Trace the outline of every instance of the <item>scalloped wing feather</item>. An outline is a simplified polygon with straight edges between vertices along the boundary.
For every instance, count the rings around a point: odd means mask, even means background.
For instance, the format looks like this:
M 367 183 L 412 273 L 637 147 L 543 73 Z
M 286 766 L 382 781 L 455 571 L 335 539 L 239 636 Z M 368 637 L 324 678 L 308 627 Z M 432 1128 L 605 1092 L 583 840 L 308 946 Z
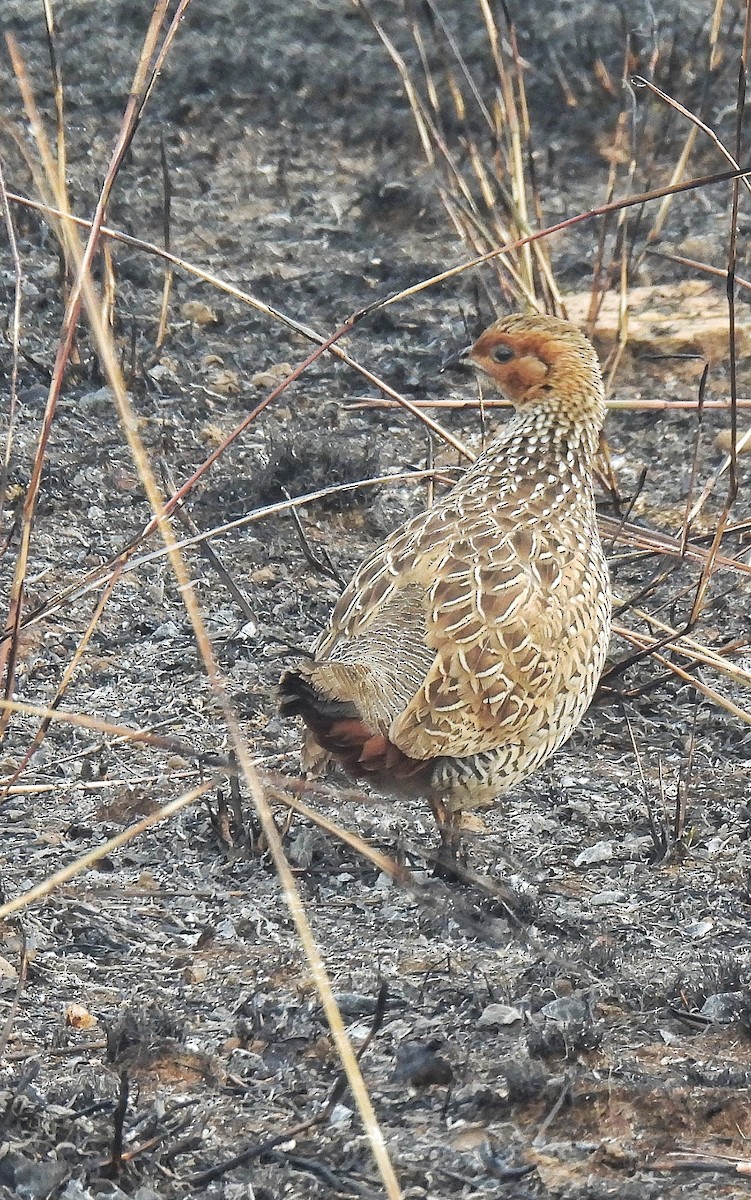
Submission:
M 524 529 L 521 536 L 534 538 L 533 558 L 520 562 L 513 534 L 490 548 L 477 545 L 474 565 L 458 560 L 430 586 L 429 641 L 437 653 L 422 686 L 392 725 L 389 738 L 406 754 L 419 759 L 441 756 L 468 756 L 494 749 L 523 737 L 527 745 L 539 734 L 544 737 L 552 710 L 563 689 L 581 687 L 582 679 L 573 668 L 577 650 L 586 665 L 598 633 L 590 618 L 598 591 L 597 580 L 589 570 L 589 552 L 584 539 L 572 547 L 557 546 L 553 538 Z
M 374 728 L 386 733 L 402 752 L 418 759 L 480 753 L 545 728 L 550 703 L 565 685 L 571 635 L 581 636 L 589 621 L 576 619 L 576 608 L 588 605 L 586 579 L 591 567 L 587 533 L 571 545 L 560 545 L 552 533 L 478 506 L 469 523 L 465 496 L 464 538 L 457 538 L 457 513 L 445 502 L 396 531 L 357 572 L 332 613 L 332 623 L 316 650 L 318 659 L 368 663 L 368 682 L 358 693 L 358 709 Z

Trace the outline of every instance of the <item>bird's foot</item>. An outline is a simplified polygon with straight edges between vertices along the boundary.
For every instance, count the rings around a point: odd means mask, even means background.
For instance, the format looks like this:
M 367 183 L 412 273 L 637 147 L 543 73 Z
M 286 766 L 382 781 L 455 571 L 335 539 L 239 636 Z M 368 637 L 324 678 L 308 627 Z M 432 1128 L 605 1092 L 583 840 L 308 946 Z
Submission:
M 456 882 L 462 879 L 462 868 L 465 864 L 465 857 L 461 841 L 461 812 L 451 812 L 442 802 L 433 802 L 431 806 L 438 825 L 440 841 L 439 847 L 434 859 L 434 876 L 448 882 Z

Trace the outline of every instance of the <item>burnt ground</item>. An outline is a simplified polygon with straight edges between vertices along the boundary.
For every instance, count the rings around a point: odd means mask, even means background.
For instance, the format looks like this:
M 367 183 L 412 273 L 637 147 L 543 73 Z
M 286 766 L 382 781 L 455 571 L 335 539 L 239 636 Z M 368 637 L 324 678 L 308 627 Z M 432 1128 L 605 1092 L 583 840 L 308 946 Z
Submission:
M 647 662 L 617 681 L 626 698 L 603 697 L 565 748 L 468 836 L 468 859 L 480 882 L 443 885 L 428 870 L 435 833 L 425 809 L 356 793 L 335 777 L 309 801 L 381 850 L 408 862 L 428 896 L 415 899 L 347 846 L 275 806 L 290 861 L 353 1041 L 368 1034 L 385 984 L 383 1021 L 361 1063 L 406 1198 L 745 1196 L 751 1074 L 749 725 Z M 341 1092 L 327 1122 L 296 1135 L 287 1131 L 321 1112 L 337 1081 L 338 1063 L 312 979 L 268 857 L 225 818 L 223 790 L 151 830 L 0 927 L 0 1019 L 7 1023 L 0 1075 L 1 1194 L 86 1200 L 88 1196 L 349 1197 L 383 1195 L 350 1093 Z M 108 223 L 147 240 L 162 241 L 161 137 L 173 188 L 171 240 L 175 252 L 326 333 L 367 302 L 427 277 L 465 256 L 444 214 L 395 72 L 362 13 L 333 2 L 251 6 L 193 2 L 116 186 Z M 187 789 L 201 777 L 188 748 L 226 752 L 227 739 L 170 572 L 161 558 L 125 573 L 109 600 L 62 707 L 180 739 L 185 753 L 141 749 L 89 730 L 56 724 L 2 807 L 2 892 L 10 899 Z M 115 249 L 118 342 L 148 450 L 180 482 L 269 389 L 263 372 L 304 358 L 308 344 L 276 322 L 185 276 L 176 277 L 164 350 L 154 352 L 163 272 L 157 260 L 123 246 Z M 351 407 L 372 388 L 325 359 L 273 404 L 213 468 L 191 500 L 191 517 L 205 530 L 294 492 L 425 465 L 428 435 L 409 415 Z M 311 645 L 338 591 L 307 559 L 290 516 L 277 515 L 211 543 L 250 605 L 244 611 L 211 564 L 192 551 L 190 565 L 220 663 L 261 769 L 296 775 L 299 731 L 275 715 L 273 689 L 291 647 Z M 54 421 L 28 570 L 28 613 L 114 554 L 145 526 L 149 509 L 85 335 Z M 549 221 L 602 200 L 622 95 L 597 84 L 596 59 L 619 80 L 625 27 L 617 8 L 561 5 L 552 15 L 536 4 L 519 13 L 542 196 Z M 148 18 L 146 4 L 60 4 L 58 52 L 65 82 L 71 193 L 77 212 L 91 213 Z M 410 398 L 472 396 L 472 383 L 437 373 L 444 356 L 490 318 L 487 290 L 470 273 L 372 316 L 347 339 L 349 351 Z M 63 307 L 56 243 L 39 216 L 14 208 L 24 279 L 20 404 L 10 475 L 10 509 L 19 511 L 40 426 Z M 607 430 L 623 497 L 648 473 L 633 514 L 651 528 L 679 532 L 690 479 L 696 415 L 615 410 Z M 635 11 L 632 46 L 644 63 L 659 45 L 658 77 L 732 137 L 739 14 L 726 13 L 720 58 L 706 88 L 706 6 Z M 312 550 L 327 550 L 342 576 L 398 521 L 425 503 L 424 484 L 401 483 L 306 507 L 301 517 Z M 95 594 L 76 595 L 23 631 L 15 695 L 40 704 L 49 701 L 93 612 Z M 729 225 L 726 188 L 675 201 L 660 245 L 723 266 Z M 627 356 L 613 386 L 614 398 L 695 398 L 701 364 Z M 696 637 L 714 646 L 749 640 L 748 584 L 728 569 L 717 574 Z M 639 96 L 638 184 L 668 180 L 686 131 Z M 6 0 L 0 22 L 18 38 L 44 114 L 54 112 L 41 8 Z M 560 287 L 569 294 L 589 289 L 597 234 L 590 223 L 550 243 Z M 0 79 L 3 161 L 8 188 L 29 194 L 34 187 L 5 123 L 27 133 L 6 57 Z M 478 81 L 491 89 L 487 41 L 473 4 L 455 3 L 449 15 Z M 683 565 L 644 602 L 677 626 L 686 615 L 698 568 Z M 618 542 L 612 553 L 618 593 L 634 596 L 657 567 Z M 633 270 L 633 283 L 675 285 L 676 324 L 685 270 L 649 257 Z M 713 440 L 728 416 L 707 412 L 697 470 L 701 486 L 722 460 Z M 37 726 L 29 717 L 12 720 L 1 765 L 10 776 Z M 687 832 L 666 857 L 664 843 L 681 779 L 686 784 Z M 477 449 L 482 435 L 476 408 L 448 414 L 445 424 Z M 377 11 L 417 71 L 400 8 L 382 3 Z M 707 671 L 703 677 L 736 705 L 749 707 L 740 686 Z M 722 355 L 709 372 L 708 399 L 728 395 Z M 12 262 L 2 243 L 3 312 L 12 312 Z M 749 459 L 741 459 L 737 521 L 748 516 Z M 209 1182 L 203 1174 L 254 1145 L 245 1163 Z M 514 921 L 492 893 L 499 881 L 517 895 Z M 719 160 L 698 143 L 691 169 L 716 170 Z M 566 108 L 552 62 L 556 61 L 579 100 Z M 18 546 L 17 525 L 2 563 L 7 582 Z M 722 506 L 722 486 L 704 513 L 708 531 Z M 739 273 L 749 273 L 742 202 Z M 739 359 L 739 394 L 748 394 L 750 361 Z M 28 977 L 18 991 L 22 939 L 28 951 Z M 120 1126 L 124 1160 L 111 1164 Z M 629 650 L 614 638 L 613 662 Z

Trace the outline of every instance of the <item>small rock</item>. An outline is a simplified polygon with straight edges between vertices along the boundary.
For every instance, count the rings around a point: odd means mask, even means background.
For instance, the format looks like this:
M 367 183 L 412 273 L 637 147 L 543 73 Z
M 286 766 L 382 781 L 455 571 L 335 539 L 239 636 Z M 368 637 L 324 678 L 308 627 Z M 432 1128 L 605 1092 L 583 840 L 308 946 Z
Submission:
M 340 1129 L 347 1128 L 351 1125 L 353 1115 L 353 1111 L 349 1108 L 342 1104 L 336 1104 L 330 1114 L 328 1120 L 331 1125 Z
M 67 1184 L 64 1190 L 60 1195 L 60 1200 L 92 1200 L 92 1193 L 85 1188 L 78 1180 L 71 1179 Z
M 335 995 L 338 1006 L 343 1015 L 353 1017 L 368 1015 L 375 1012 L 376 1002 L 376 996 L 372 995 L 349 992 L 342 992 Z
M 207 422 L 199 431 L 199 436 L 202 441 L 208 445 L 213 446 L 218 446 L 224 441 L 226 434 L 222 427 L 214 422 Z
M 178 375 L 179 367 L 175 360 L 168 358 L 164 358 L 158 363 L 148 369 L 147 374 L 150 378 L 156 382 L 167 381 L 175 379 Z
M 393 1077 L 396 1082 L 407 1082 L 414 1087 L 424 1087 L 434 1085 L 449 1085 L 453 1079 L 453 1072 L 448 1062 L 435 1053 L 440 1043 L 431 1042 L 426 1045 L 417 1043 L 407 1044 L 398 1051 L 396 1066 Z
M 114 395 L 111 388 L 104 386 L 92 392 L 87 393 L 79 397 L 76 402 L 78 409 L 86 412 L 97 411 L 113 410 L 115 403 Z
M 153 632 L 152 636 L 155 641 L 171 641 L 178 637 L 180 632 L 177 625 L 172 621 L 166 621 L 158 626 Z
M 510 1025 L 523 1019 L 523 1014 L 519 1009 L 513 1006 L 499 1003 L 492 1003 L 485 1008 L 478 1019 L 477 1024 L 478 1028 L 496 1028 Z
M 557 999 L 548 1003 L 541 1008 L 540 1013 L 548 1019 L 560 1022 L 580 1022 L 588 1018 L 588 1010 L 586 1004 L 579 998 L 570 996 Z
M 574 866 L 579 867 L 610 861 L 614 855 L 612 841 L 601 841 L 591 846 L 586 848 L 578 855 L 574 861 Z
M 0 955 L 0 979 L 5 979 L 16 980 L 18 977 L 18 973 L 15 966 L 8 960 L 4 957 Z
M 201 301 L 191 300 L 186 302 L 181 306 L 180 313 L 183 318 L 201 326 L 219 324 L 221 319 L 215 310 Z
M 626 1144 L 615 1138 L 607 1138 L 602 1141 L 595 1154 L 596 1159 L 609 1168 L 620 1170 L 633 1170 L 635 1165 L 635 1157 L 632 1149 Z
M 684 935 L 696 940 L 704 937 L 713 930 L 714 926 L 713 920 L 709 918 L 704 919 L 691 922 L 684 928 Z
M 264 584 L 274 582 L 278 577 L 279 572 L 277 567 L 273 564 L 269 564 L 261 567 L 256 568 L 250 572 L 250 581 L 255 584 Z
M 85 1006 L 75 1002 L 70 1004 L 66 1007 L 65 1014 L 65 1024 L 72 1028 L 85 1030 L 93 1028 L 97 1025 L 97 1018 L 88 1011 Z
M 749 999 L 745 993 L 740 991 L 736 992 L 718 993 L 708 996 L 701 1008 L 701 1014 L 715 1023 L 726 1023 L 736 1020 L 747 1012 L 749 1007 Z
M 0 1160 L 0 1182 L 10 1188 L 10 1194 L 25 1200 L 43 1200 L 59 1187 L 71 1170 L 67 1163 L 54 1160 L 44 1160 L 35 1162 L 21 1154 L 11 1151 Z
M 480 1149 L 487 1144 L 488 1138 L 487 1126 L 483 1121 L 472 1124 L 466 1124 L 461 1121 L 456 1123 L 460 1126 L 459 1131 L 451 1135 L 451 1143 L 454 1149 L 464 1152 Z
M 683 1035 L 679 1035 L 667 1029 L 660 1029 L 659 1032 L 661 1038 L 666 1045 L 672 1045 L 678 1042 L 680 1042 Z
M 592 906 L 603 906 L 622 903 L 627 899 L 625 892 L 614 890 L 604 890 L 593 894 L 589 898 L 589 904 Z
M 288 849 L 288 856 L 298 866 L 304 869 L 308 869 L 313 861 L 315 850 L 318 840 L 317 832 L 306 826 L 301 826 L 297 832 Z
M 243 640 L 252 639 L 256 637 L 258 630 L 256 623 L 251 618 L 237 631 L 236 636 L 238 640 Z
M 293 368 L 288 362 L 282 362 L 271 366 L 266 370 L 256 373 L 251 377 L 250 382 L 253 386 L 261 388 L 277 386 L 282 380 L 292 373 Z
M 208 381 L 210 388 L 214 391 L 220 394 L 229 396 L 238 394 L 240 390 L 240 377 L 237 371 L 229 370 L 223 370 L 211 375 Z

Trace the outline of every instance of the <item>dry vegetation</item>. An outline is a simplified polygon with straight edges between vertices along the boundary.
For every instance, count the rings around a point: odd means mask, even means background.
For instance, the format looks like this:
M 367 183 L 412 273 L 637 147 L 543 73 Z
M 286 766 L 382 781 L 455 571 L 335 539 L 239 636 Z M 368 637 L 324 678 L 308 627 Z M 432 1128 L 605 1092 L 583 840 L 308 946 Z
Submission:
M 60 4 L 6 0 L 0 104 L 4 415 L 0 499 L 3 595 L 0 990 L 0 1186 L 5 1194 L 85 1200 L 95 1195 L 464 1197 L 747 1195 L 751 1024 L 748 864 L 751 652 L 748 377 L 751 349 L 745 84 L 751 8 L 726 3 L 646 10 L 632 24 L 594 4 L 569 14 L 531 3 L 517 21 L 491 4 L 298 3 L 250 16 L 242 3 Z M 601 462 L 601 515 L 619 601 L 615 637 L 596 707 L 551 766 L 476 827 L 464 880 L 450 887 L 432 876 L 429 813 L 369 796 L 336 779 L 303 787 L 296 773 L 297 732 L 275 716 L 273 688 L 285 658 L 310 645 L 352 564 L 406 513 L 417 509 L 480 449 L 503 404 L 437 372 L 441 361 L 498 310 L 529 305 L 570 316 L 600 341 L 613 408 Z

